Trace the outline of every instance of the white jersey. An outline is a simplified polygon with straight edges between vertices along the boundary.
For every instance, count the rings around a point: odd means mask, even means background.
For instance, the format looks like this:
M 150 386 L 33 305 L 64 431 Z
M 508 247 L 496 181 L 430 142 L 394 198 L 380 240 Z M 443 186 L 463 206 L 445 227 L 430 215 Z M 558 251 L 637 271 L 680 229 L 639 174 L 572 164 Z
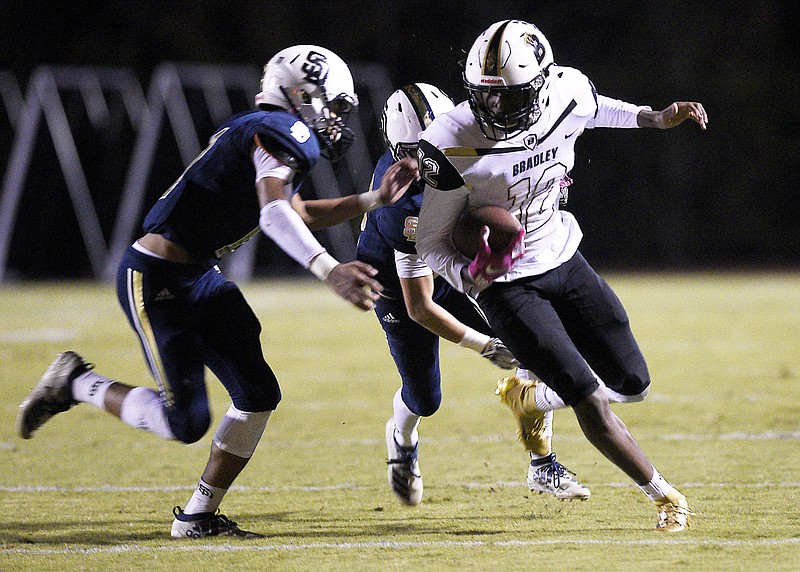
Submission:
M 508 140 L 495 141 L 485 138 L 467 102 L 463 102 L 450 112 L 439 115 L 420 137 L 420 173 L 427 186 L 416 233 L 418 253 L 429 266 L 460 290 L 474 296 L 478 293 L 466 270 L 470 261 L 456 250 L 451 241 L 452 231 L 462 211 L 489 204 L 504 206 L 518 219 L 525 229 L 525 253 L 512 270 L 496 281 L 509 281 L 546 272 L 569 260 L 577 251 L 582 235 L 579 225 L 571 213 L 559 210 L 560 183 L 573 167 L 575 141 L 584 129 L 596 127 L 637 127 L 636 116 L 642 108 L 596 94 L 590 81 L 577 69 L 554 66 L 550 69 L 549 103 L 545 106 L 539 119 L 530 129 Z

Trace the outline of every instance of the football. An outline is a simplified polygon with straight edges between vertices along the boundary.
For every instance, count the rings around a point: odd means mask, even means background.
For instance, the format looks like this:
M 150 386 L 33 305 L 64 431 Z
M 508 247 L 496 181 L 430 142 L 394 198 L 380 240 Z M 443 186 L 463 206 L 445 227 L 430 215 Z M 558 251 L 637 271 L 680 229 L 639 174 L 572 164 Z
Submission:
M 521 228 L 519 221 L 508 211 L 503 207 L 492 205 L 486 205 L 463 212 L 453 230 L 452 239 L 455 248 L 466 257 L 471 259 L 476 256 L 480 240 L 480 231 L 484 225 L 488 227 L 490 231 L 488 242 L 493 252 L 503 251 L 515 238 Z

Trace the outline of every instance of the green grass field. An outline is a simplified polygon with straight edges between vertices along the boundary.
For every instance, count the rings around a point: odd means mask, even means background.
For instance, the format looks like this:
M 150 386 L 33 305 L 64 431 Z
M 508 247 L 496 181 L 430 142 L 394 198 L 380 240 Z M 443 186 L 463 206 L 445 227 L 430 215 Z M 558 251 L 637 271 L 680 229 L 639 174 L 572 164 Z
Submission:
M 205 464 L 212 431 L 195 446 L 166 442 L 128 427 L 86 404 L 50 420 L 29 442 L 18 438 L 14 428 L 17 406 L 59 350 L 74 349 L 96 364 L 99 372 L 132 384 L 151 384 L 135 337 L 125 322 L 111 286 L 91 283 L 10 285 L 0 289 L 0 570 L 440 570 L 800 570 L 800 313 L 800 274 L 609 275 L 608 279 L 624 302 L 651 370 L 654 385 L 645 403 L 613 406 L 659 470 L 686 494 L 696 515 L 689 531 L 671 536 L 653 531 L 657 512 L 642 493 L 584 440 L 570 409 L 556 412 L 554 445 L 560 460 L 593 490 L 591 500 L 573 504 L 530 493 L 525 485 L 526 456 L 514 435 L 514 420 L 492 391 L 502 372 L 472 353 L 445 342 L 442 347 L 444 402 L 438 414 L 422 422 L 420 460 L 425 482 L 425 499 L 415 510 L 397 504 L 387 486 L 383 429 L 399 381 L 375 315 L 354 310 L 316 281 L 252 283 L 242 288 L 262 321 L 264 353 L 281 381 L 284 399 L 270 421 L 258 451 L 223 503 L 222 510 L 246 528 L 267 534 L 266 539 L 243 541 L 221 538 L 192 542 L 170 540 L 171 507 L 186 502 Z M 222 417 L 229 403 L 217 380 L 209 376 L 215 419 Z

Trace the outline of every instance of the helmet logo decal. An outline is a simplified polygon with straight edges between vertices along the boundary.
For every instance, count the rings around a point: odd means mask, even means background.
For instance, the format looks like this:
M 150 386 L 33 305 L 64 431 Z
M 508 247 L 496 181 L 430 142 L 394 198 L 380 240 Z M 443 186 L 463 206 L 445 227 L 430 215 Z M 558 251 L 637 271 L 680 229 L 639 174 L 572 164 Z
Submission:
M 423 93 L 416 84 L 411 84 L 401 88 L 412 104 L 413 111 L 414 111 L 420 124 L 423 128 L 427 127 L 433 120 L 433 113 Z
M 482 71 L 483 75 L 498 76 L 500 75 L 499 71 L 502 65 L 500 58 L 500 54 L 503 43 L 503 35 L 507 26 L 510 21 L 507 21 L 500 25 L 497 29 L 490 40 L 487 47 Z
M 540 41 L 535 35 L 531 34 L 526 34 L 524 39 L 526 44 L 532 47 L 535 56 L 538 63 L 541 64 L 544 59 L 546 55 L 545 48 Z
M 327 78 L 330 69 L 326 56 L 318 52 L 313 51 L 309 51 L 305 61 L 301 67 L 302 71 L 306 74 L 305 78 L 308 82 L 319 86 L 323 84 Z
M 306 142 L 311 136 L 310 130 L 306 124 L 298 120 L 292 126 L 290 130 L 292 137 L 300 143 Z

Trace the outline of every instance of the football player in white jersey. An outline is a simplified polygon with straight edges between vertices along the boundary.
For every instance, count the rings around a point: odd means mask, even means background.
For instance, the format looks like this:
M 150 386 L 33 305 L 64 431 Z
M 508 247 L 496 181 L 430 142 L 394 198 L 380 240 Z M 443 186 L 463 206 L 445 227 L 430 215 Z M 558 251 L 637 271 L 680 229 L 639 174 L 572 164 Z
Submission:
M 708 117 L 700 102 L 677 102 L 658 112 L 597 94 L 590 80 L 578 70 L 555 65 L 549 41 L 536 26 L 516 19 L 494 23 L 476 39 L 465 61 L 464 82 L 469 99 L 437 118 L 422 135 L 419 146 L 420 173 L 427 186 L 417 228 L 417 249 L 423 261 L 457 288 L 476 298 L 493 329 L 524 367 L 542 381 L 511 377 L 499 381 L 498 393 L 522 421 L 558 408 L 572 406 L 586 438 L 634 481 L 655 504 L 659 513 L 657 529 L 671 532 L 686 529 L 691 512 L 684 496 L 667 482 L 653 466 L 619 418 L 609 409 L 609 402 L 643 401 L 651 384 L 647 366 L 631 330 L 625 308 L 606 282 L 592 269 L 577 249 L 583 233 L 573 215 L 559 209 L 563 182 L 574 165 L 574 142 L 585 129 L 600 127 L 633 128 L 640 127 L 671 128 L 690 118 L 705 129 Z M 450 235 L 462 211 L 487 204 L 502 205 L 518 218 L 526 231 L 520 242 L 500 253 L 479 254 L 484 260 L 471 261 L 454 247 Z
M 383 329 L 402 383 L 392 399 L 393 413 L 386 426 L 389 484 L 398 499 L 407 506 L 417 506 L 423 498 L 423 484 L 419 461 L 419 426 L 421 418 L 432 416 L 439 408 L 442 398 L 439 353 L 439 337 L 474 351 L 503 369 L 513 369 L 518 365 L 514 357 L 494 335 L 474 301 L 454 288 L 420 261 L 416 252 L 414 230 L 423 197 L 424 185 L 415 181 L 398 202 L 380 207 L 364 215 L 355 258 L 377 269 L 376 279 L 385 287 L 375 305 L 375 312 Z M 371 188 L 378 189 L 388 169 L 404 156 L 416 156 L 420 132 L 438 115 L 455 107 L 449 96 L 435 86 L 423 82 L 404 86 L 392 93 L 385 104 L 381 120 L 381 130 L 388 148 L 375 167 Z M 531 489 L 563 499 L 588 499 L 591 493 L 573 477 L 574 473 L 557 461 L 551 447 L 552 429 L 552 411 L 543 418 L 536 417 L 534 426 L 520 425 L 518 436 L 533 458 L 528 480 Z

